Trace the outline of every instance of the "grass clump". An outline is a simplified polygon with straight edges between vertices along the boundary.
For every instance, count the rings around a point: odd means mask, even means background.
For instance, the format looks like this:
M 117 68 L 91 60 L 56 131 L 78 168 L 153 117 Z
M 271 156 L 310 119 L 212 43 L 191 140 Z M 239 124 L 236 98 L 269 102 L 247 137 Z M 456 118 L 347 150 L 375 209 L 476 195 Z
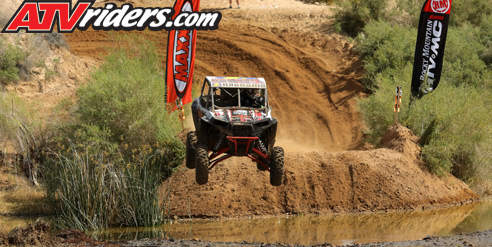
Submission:
M 42 156 L 44 155 L 46 142 L 45 137 L 49 135 L 46 130 L 46 126 L 39 117 L 35 108 L 30 104 L 11 93 L 0 92 L 0 152 L 8 155 L 11 152 L 15 152 L 15 159 L 10 158 L 4 161 L 6 164 L 11 163 L 15 165 L 14 167 L 19 169 L 19 174 L 24 173 L 29 180 L 34 185 L 38 185 L 39 167 L 39 163 L 43 162 Z
M 159 204 L 159 186 L 163 179 L 163 175 L 158 164 L 154 159 L 159 159 L 158 154 L 152 154 L 140 153 L 126 164 L 125 162 L 115 163 L 102 153 L 96 153 L 90 154 L 87 150 L 83 150 L 79 153 L 75 147 L 71 147 L 71 152 L 68 157 L 58 156 L 57 164 L 50 167 L 47 189 L 49 199 L 53 202 L 57 217 L 58 226 L 65 228 L 70 227 L 87 230 L 99 229 L 114 226 L 152 226 L 161 225 L 166 219 L 164 208 Z

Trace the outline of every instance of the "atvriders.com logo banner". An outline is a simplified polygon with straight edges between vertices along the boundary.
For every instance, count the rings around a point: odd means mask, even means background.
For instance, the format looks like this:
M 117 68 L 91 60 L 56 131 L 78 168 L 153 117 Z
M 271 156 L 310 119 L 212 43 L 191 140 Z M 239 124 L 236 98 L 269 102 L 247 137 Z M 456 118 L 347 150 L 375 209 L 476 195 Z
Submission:
M 98 8 L 93 6 L 96 0 L 80 0 L 72 7 L 71 0 L 60 0 L 42 1 L 26 0 L 21 5 L 4 28 L 1 33 L 16 33 L 24 30 L 29 33 L 46 33 L 53 32 L 56 24 L 56 31 L 62 33 L 68 33 L 72 32 L 76 29 L 84 31 L 90 28 L 107 31 L 111 30 L 122 31 L 143 30 L 148 29 L 154 31 L 165 30 L 169 31 L 174 30 L 213 30 L 217 29 L 222 16 L 220 12 L 183 12 L 175 15 L 175 10 L 169 7 L 163 8 L 145 8 L 135 7 L 131 4 L 124 4 L 119 7 L 115 4 L 109 3 L 102 7 Z

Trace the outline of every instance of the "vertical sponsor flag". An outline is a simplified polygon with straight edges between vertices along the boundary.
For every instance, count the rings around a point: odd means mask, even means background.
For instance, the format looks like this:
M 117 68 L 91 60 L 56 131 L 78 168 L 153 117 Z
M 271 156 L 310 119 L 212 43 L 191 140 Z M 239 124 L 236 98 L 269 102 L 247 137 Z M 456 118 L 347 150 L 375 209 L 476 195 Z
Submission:
M 175 111 L 177 105 L 182 105 L 192 102 L 192 97 L 191 92 L 194 66 L 196 39 L 196 30 L 172 30 L 169 32 L 166 68 L 166 102 L 172 104 Z M 178 14 L 186 12 L 199 12 L 199 0 L 176 0 L 174 7 L 175 14 L 174 12 L 173 21 Z
M 422 9 L 419 22 L 418 33 L 415 54 L 411 88 L 412 96 L 419 98 L 431 92 L 436 89 L 439 83 L 441 75 L 447 32 L 452 0 L 426 0 Z

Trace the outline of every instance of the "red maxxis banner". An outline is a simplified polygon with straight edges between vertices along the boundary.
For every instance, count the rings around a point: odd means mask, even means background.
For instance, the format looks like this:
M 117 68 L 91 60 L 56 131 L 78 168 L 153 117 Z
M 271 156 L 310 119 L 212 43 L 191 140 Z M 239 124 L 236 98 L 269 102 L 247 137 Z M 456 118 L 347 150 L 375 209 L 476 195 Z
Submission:
M 440 81 L 446 40 L 452 0 L 426 0 L 422 9 L 419 22 L 418 33 L 415 54 L 411 88 L 412 96 L 419 98 L 431 92 L 436 89 Z
M 183 105 L 192 102 L 192 97 L 191 93 L 192 87 L 192 80 L 193 76 L 197 30 L 172 30 L 169 32 L 168 43 L 166 67 L 166 102 L 173 104 L 180 103 L 179 100 L 181 100 Z M 199 12 L 199 0 L 177 0 L 174 6 L 174 10 L 173 21 L 177 16 L 178 14 L 186 12 Z M 172 109 L 175 110 L 176 106 Z

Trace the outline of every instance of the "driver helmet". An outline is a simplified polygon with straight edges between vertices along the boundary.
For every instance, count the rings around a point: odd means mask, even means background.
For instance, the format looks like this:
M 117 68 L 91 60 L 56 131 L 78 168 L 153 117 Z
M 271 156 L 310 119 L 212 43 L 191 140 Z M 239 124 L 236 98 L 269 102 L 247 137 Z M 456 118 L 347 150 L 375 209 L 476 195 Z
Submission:
M 259 89 L 247 89 L 246 92 L 249 96 L 253 97 L 254 96 L 260 96 L 260 92 Z

